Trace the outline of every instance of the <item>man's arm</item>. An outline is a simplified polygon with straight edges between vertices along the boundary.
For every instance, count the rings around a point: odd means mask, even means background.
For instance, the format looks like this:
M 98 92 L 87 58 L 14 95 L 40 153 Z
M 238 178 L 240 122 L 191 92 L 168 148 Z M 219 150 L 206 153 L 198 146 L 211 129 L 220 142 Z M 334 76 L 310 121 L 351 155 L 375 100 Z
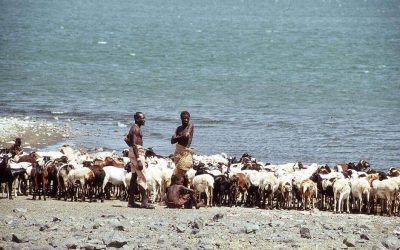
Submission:
M 195 191 L 182 185 L 182 189 L 183 191 L 187 191 L 192 193 Z
M 134 129 L 132 136 L 133 137 L 131 141 L 133 145 L 132 146 L 135 157 L 137 160 L 137 162 L 139 170 L 141 170 L 143 169 L 143 165 L 141 161 L 139 159 L 139 154 L 137 145 L 138 146 L 142 146 L 142 140 L 140 132 L 140 130 L 134 125 L 135 126 Z
M 188 128 L 187 126 L 184 130 L 184 134 L 183 132 L 182 135 L 178 135 L 179 133 L 180 127 L 177 128 L 174 134 L 171 139 L 171 144 L 174 144 L 178 142 L 184 143 L 189 142 L 188 144 L 190 144 L 193 136 L 193 129 L 194 127 L 192 123 L 189 123 Z
M 171 138 L 171 144 L 174 144 L 178 142 L 181 138 L 181 136 L 178 136 L 178 133 L 179 127 L 178 127 L 175 132 Z

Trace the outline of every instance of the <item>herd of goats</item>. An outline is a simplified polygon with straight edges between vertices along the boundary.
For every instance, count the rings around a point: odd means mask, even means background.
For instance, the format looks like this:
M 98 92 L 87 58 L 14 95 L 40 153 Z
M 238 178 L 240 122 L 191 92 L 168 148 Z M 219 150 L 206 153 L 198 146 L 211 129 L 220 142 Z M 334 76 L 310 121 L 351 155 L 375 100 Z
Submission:
M 190 188 L 194 190 L 197 198 L 208 206 L 242 206 L 272 209 L 297 209 L 302 210 L 315 209 L 338 212 L 399 215 L 400 168 L 391 167 L 387 172 L 372 169 L 367 161 L 363 160 L 353 163 L 341 163 L 331 167 L 317 164 L 306 165 L 299 162 L 275 165 L 258 161 L 247 154 L 243 154 L 238 160 L 222 153 L 214 155 L 194 155 L 193 168 L 186 172 Z M 127 200 L 131 174 L 126 150 L 121 156 L 113 152 L 103 151 L 91 153 L 65 145 L 54 151 L 25 153 L 14 156 L 6 152 L 0 152 L 0 177 L 2 198 L 5 191 L 10 199 L 19 195 L 32 195 L 33 200 L 47 197 L 75 201 L 114 199 Z M 166 157 L 157 155 L 151 149 L 146 151 L 144 173 L 147 184 L 147 192 L 152 202 L 162 202 L 168 187 L 171 183 L 171 177 L 175 167 L 172 156 Z

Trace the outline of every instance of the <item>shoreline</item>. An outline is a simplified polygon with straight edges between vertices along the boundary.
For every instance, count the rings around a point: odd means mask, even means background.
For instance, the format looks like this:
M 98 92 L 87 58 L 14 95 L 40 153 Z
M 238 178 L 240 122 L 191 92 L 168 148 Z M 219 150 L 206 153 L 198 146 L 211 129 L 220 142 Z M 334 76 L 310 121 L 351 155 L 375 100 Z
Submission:
M 56 123 L 45 120 L 28 117 L 23 118 L 11 117 L 0 118 L 0 148 L 10 147 L 14 143 L 14 139 L 18 137 L 22 139 L 22 145 L 23 149 L 31 150 L 35 150 L 68 140 L 74 136 L 73 129 L 67 124 Z

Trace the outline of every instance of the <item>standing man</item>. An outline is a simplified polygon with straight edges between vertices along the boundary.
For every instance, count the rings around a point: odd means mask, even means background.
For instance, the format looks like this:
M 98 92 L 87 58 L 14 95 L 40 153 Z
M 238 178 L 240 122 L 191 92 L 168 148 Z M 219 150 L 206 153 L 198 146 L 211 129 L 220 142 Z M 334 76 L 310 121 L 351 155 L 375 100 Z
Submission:
M 194 126 L 190 121 L 190 113 L 186 111 L 182 111 L 180 115 L 182 125 L 177 127 L 177 128 L 171 139 L 171 144 L 176 144 L 176 148 L 175 153 L 173 158 L 175 163 L 175 169 L 173 175 L 180 177 L 184 177 L 185 181 L 184 180 L 184 185 L 188 184 L 186 173 L 193 165 L 193 151 L 190 147 L 193 138 Z
M 143 172 L 143 168 L 145 163 L 145 151 L 143 147 L 143 136 L 141 126 L 145 125 L 145 115 L 141 112 L 136 112 L 134 116 L 135 123 L 133 124 L 124 140 L 129 147 L 129 151 L 128 156 L 131 162 L 131 171 L 132 175 L 128 192 L 129 194 L 128 207 L 137 207 L 144 208 L 153 209 L 154 207 L 148 204 L 147 187 L 146 180 Z M 136 205 L 134 200 L 135 192 L 137 186 L 138 186 L 140 193 L 142 201 L 140 206 Z
M 9 149 L 8 147 L 8 151 L 12 154 L 12 158 L 13 158 L 17 155 L 20 155 L 22 152 L 22 142 L 21 138 L 17 138 L 16 137 L 15 142 Z

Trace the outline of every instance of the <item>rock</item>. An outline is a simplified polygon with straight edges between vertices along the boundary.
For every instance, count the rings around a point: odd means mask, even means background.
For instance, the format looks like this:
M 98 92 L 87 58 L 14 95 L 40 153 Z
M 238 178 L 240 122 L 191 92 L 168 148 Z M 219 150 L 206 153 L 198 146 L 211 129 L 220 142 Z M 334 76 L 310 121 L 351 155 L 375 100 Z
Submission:
M 95 245 L 87 243 L 85 244 L 83 244 L 80 248 L 80 249 L 91 250 L 106 249 L 106 246 L 104 245 Z
M 364 234 L 360 234 L 360 238 L 366 240 L 370 240 L 370 237 L 368 235 Z
M 323 229 L 330 230 L 334 230 L 335 229 L 331 224 L 323 223 L 322 225 Z
M 387 249 L 392 250 L 398 249 L 400 246 L 400 240 L 396 237 L 392 235 L 391 235 L 381 241 L 382 245 Z
M 366 230 L 370 230 L 370 229 L 367 225 L 363 224 L 358 226 L 360 227 L 359 228 Z
M 350 240 L 352 239 L 345 238 L 343 241 L 344 244 L 348 247 L 355 247 L 355 245 L 354 241 Z
M 48 231 L 57 231 L 58 230 L 58 226 L 54 226 L 50 228 L 48 228 Z
M 126 243 L 127 245 L 127 241 L 114 240 L 110 241 L 106 246 L 109 247 L 120 248 L 124 246 Z
M 284 225 L 284 222 L 280 221 L 270 221 L 272 222 L 268 223 L 268 226 L 273 227 L 280 227 Z
M 257 224 L 253 224 L 247 223 L 249 224 L 245 224 L 244 229 L 245 233 L 249 234 L 250 233 L 257 233 L 255 232 L 259 231 L 259 226 Z
M 22 214 L 19 216 L 20 219 L 27 220 L 26 216 Z
M 16 234 L 12 234 L 12 241 L 17 243 L 21 243 L 28 242 L 28 239 L 26 237 L 22 237 L 21 235 Z
M 30 219 L 28 225 L 29 226 L 38 226 L 39 224 L 37 220 L 35 219 Z
M 49 245 L 54 248 L 57 248 L 58 246 L 57 242 L 56 241 L 53 237 L 49 238 L 47 240 L 48 245 Z
M 122 235 L 116 234 L 116 232 L 111 234 L 107 237 L 103 238 L 103 240 L 104 244 L 108 247 L 120 248 L 127 244 L 128 240 L 125 239 Z
M 213 245 L 209 242 L 207 241 L 209 240 L 201 239 L 200 239 L 197 245 L 197 249 L 208 249 L 210 250 L 214 249 Z
M 101 215 L 102 218 L 110 218 L 117 217 L 115 215 Z
M 400 227 L 399 227 L 393 231 L 394 234 L 398 236 L 400 236 Z
M 166 235 L 165 237 L 165 235 L 161 235 L 159 239 L 157 240 L 157 244 L 164 244 L 165 242 Z
M 309 229 L 305 227 L 302 227 L 301 226 L 300 231 L 301 238 L 305 238 L 309 239 L 313 238 L 311 236 L 310 230 Z
M 124 226 L 122 225 L 117 225 L 119 226 L 115 226 L 114 229 L 114 230 L 119 231 L 124 231 Z
M 51 239 L 53 240 L 49 241 L 49 245 L 54 247 L 57 248 L 64 248 L 66 247 L 68 249 L 78 249 L 82 243 L 82 241 L 81 240 L 77 240 L 76 238 L 71 237 L 69 238 L 64 239 L 60 242 L 57 242 L 56 239 Z
M 202 218 L 196 218 L 195 220 L 188 223 L 191 228 L 194 229 L 199 229 L 199 230 L 203 228 L 204 226 L 204 222 Z
M 77 249 L 78 245 L 75 243 L 67 243 L 66 246 L 68 249 Z
M 221 213 L 218 213 L 214 215 L 212 220 L 215 222 L 218 221 L 224 217 L 225 216 Z
M 182 233 L 186 231 L 187 227 L 185 224 L 178 224 L 176 227 L 176 229 L 178 233 Z
M 62 219 L 56 218 L 58 217 L 53 217 L 53 222 L 60 222 L 61 220 Z
M 92 240 L 88 240 L 86 243 L 94 245 L 103 245 L 103 241 L 102 241 L 98 239 L 90 239 Z
M 50 227 L 46 224 L 41 226 L 40 225 L 39 231 L 44 231 Z
M 25 208 L 17 208 L 13 209 L 13 212 L 18 213 L 26 213 L 27 211 L 27 209 Z
M 376 245 L 373 245 L 371 249 L 372 250 L 381 250 L 385 248 L 381 247 L 380 247 Z
M 100 223 L 96 222 L 95 222 L 92 227 L 92 229 L 97 229 L 101 227 Z

